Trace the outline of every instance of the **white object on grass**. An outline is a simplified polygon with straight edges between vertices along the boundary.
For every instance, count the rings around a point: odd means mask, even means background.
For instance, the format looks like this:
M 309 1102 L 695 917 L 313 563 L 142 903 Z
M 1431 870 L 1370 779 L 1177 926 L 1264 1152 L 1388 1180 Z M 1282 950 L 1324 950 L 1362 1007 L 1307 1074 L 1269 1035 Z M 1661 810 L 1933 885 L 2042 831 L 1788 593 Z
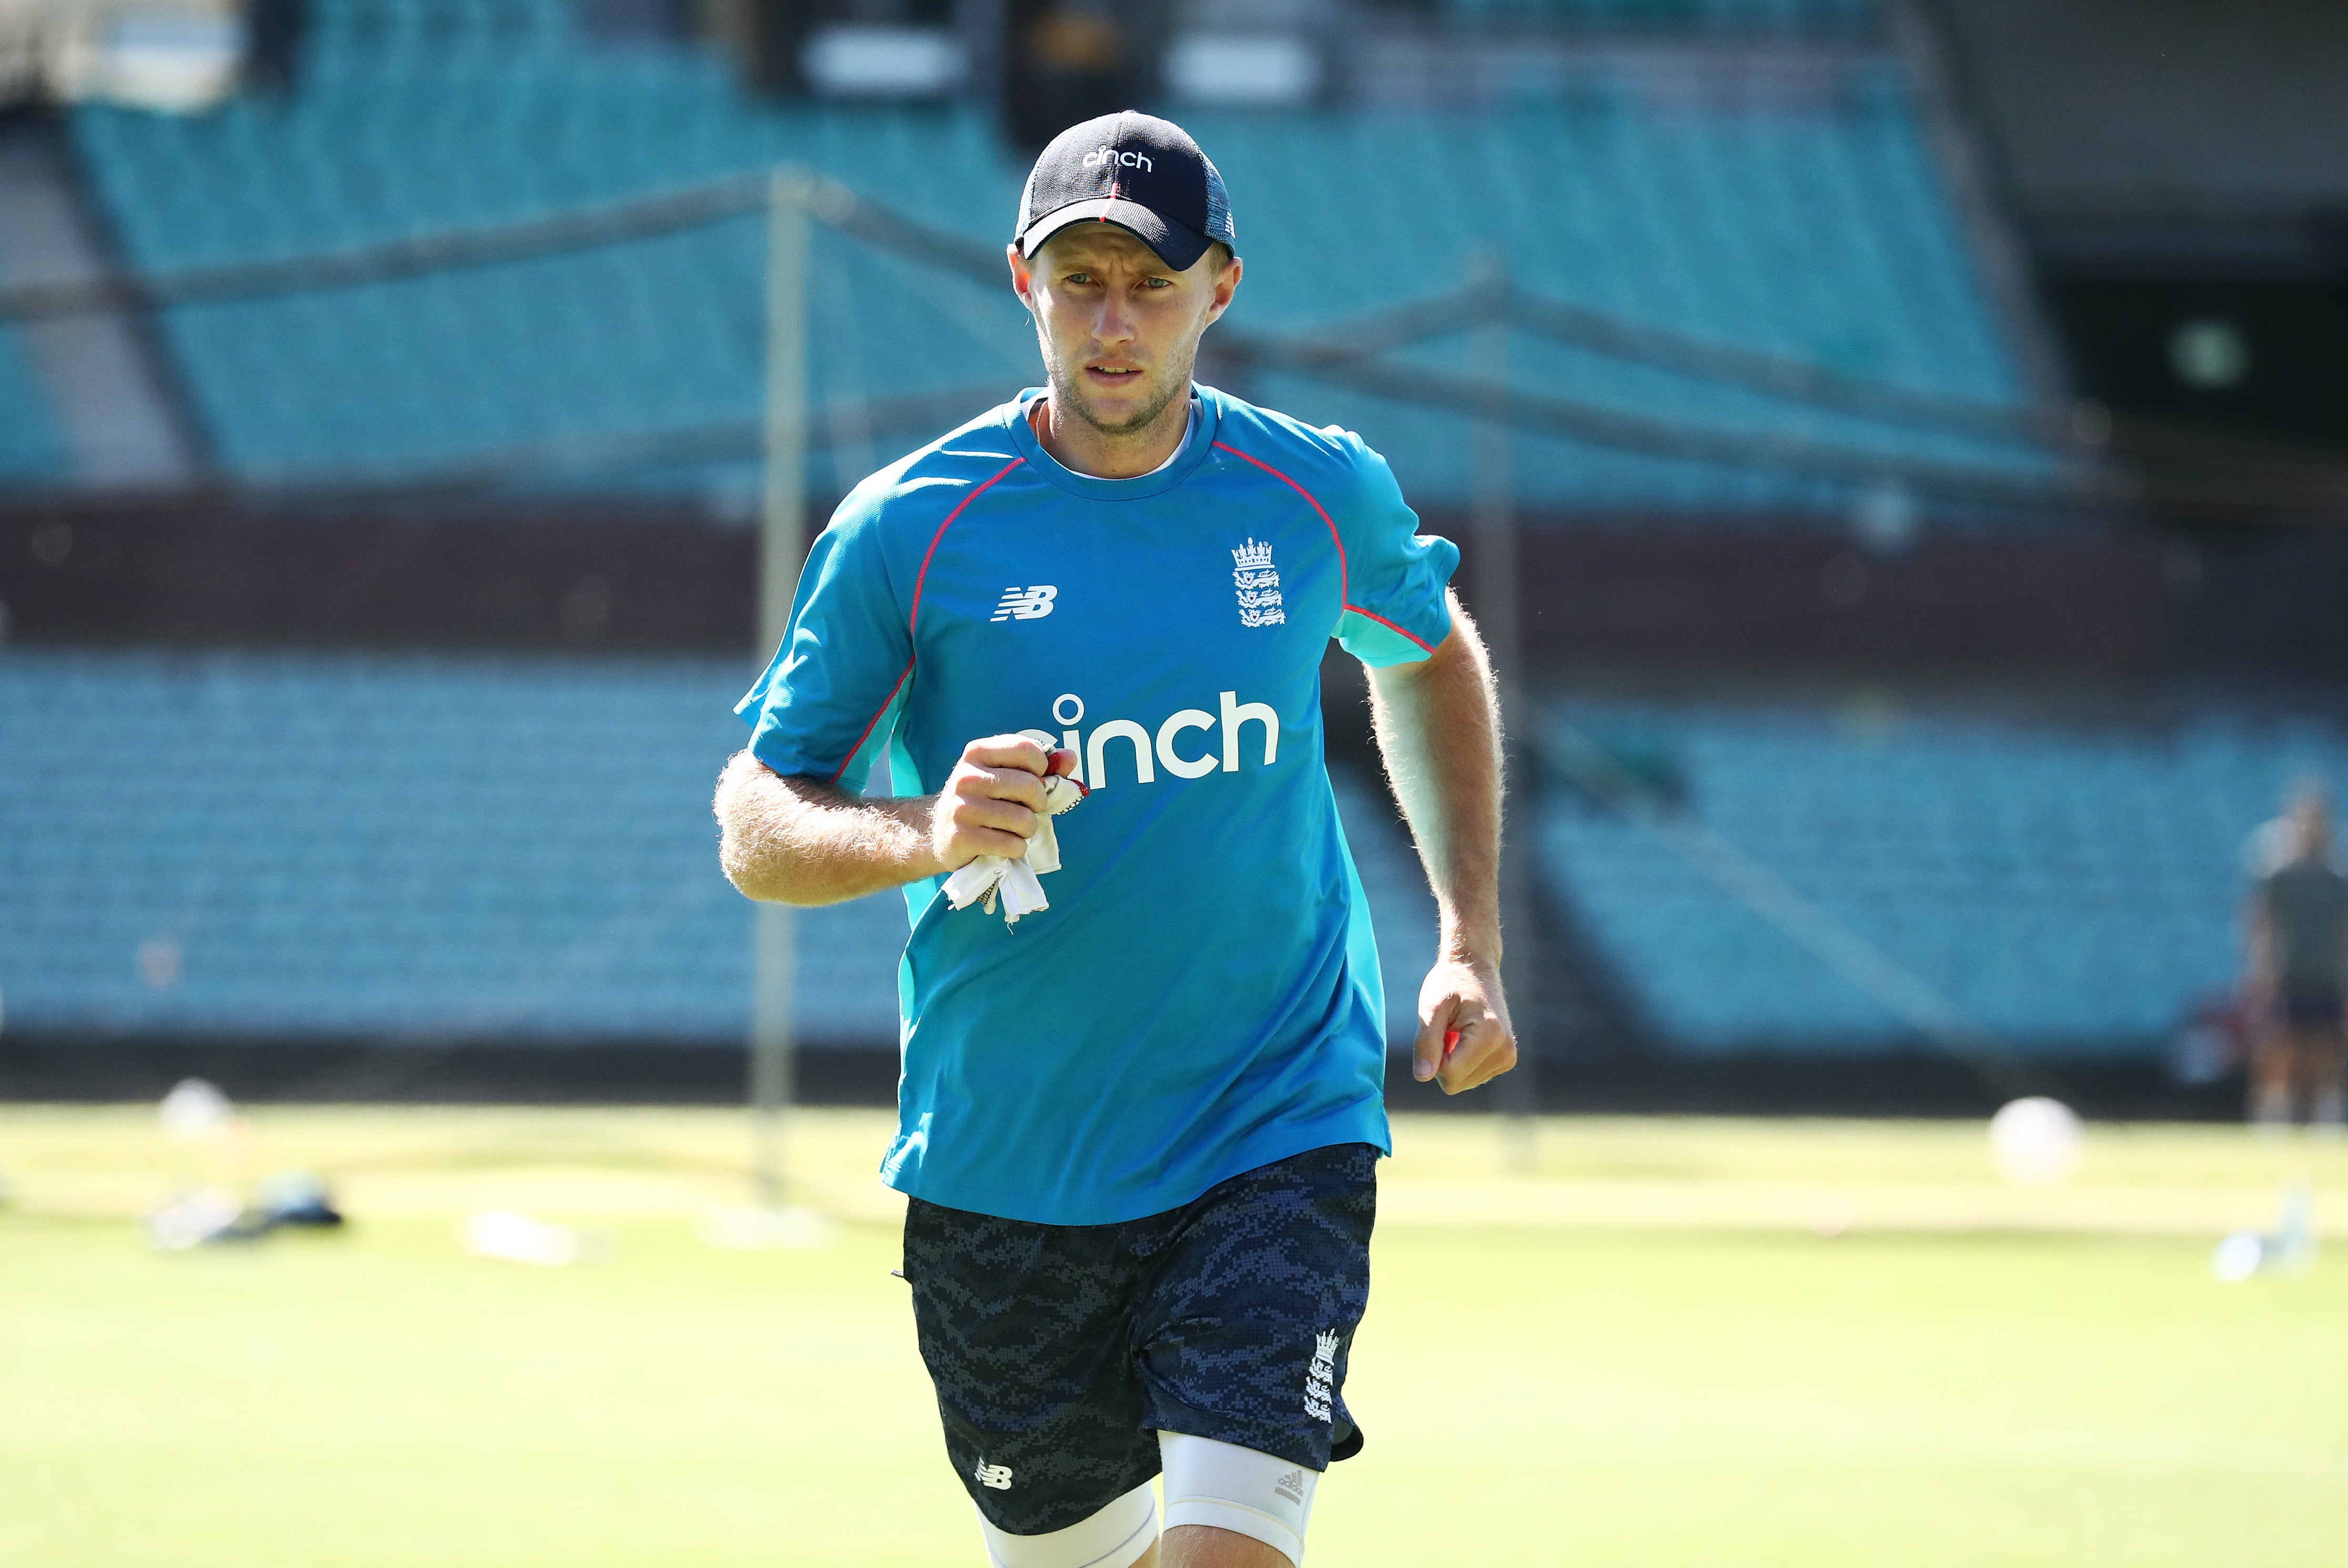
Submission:
M 2303 1175 L 2285 1184 L 2278 1226 L 2272 1247 L 2276 1267 L 2292 1275 L 2303 1274 L 2312 1267 L 2318 1252 L 2319 1239 L 2313 1217 L 2312 1186 Z
M 2254 1232 L 2240 1231 L 2228 1235 L 2218 1244 L 2211 1255 L 2210 1266 L 2213 1276 L 2221 1283 L 2233 1284 L 2243 1282 L 2260 1271 L 2266 1265 L 2267 1244 L 2265 1238 Z
M 572 1227 L 543 1222 L 516 1211 L 501 1210 L 479 1212 L 467 1217 L 459 1230 L 459 1245 L 472 1255 L 546 1267 L 561 1267 L 583 1262 L 608 1262 L 616 1246 L 609 1232 Z
M 1855 1216 L 1854 1205 L 1845 1194 L 1832 1194 L 1821 1196 L 1813 1204 L 1809 1225 L 1814 1234 L 1822 1239 L 1837 1239 L 1849 1233 Z
M 206 1186 L 154 1210 L 143 1216 L 142 1224 L 149 1245 L 160 1251 L 180 1251 L 191 1249 L 223 1235 L 237 1225 L 243 1212 L 243 1204 L 235 1193 L 222 1186 Z
M 2015 1185 L 2049 1186 L 2067 1181 L 2080 1166 L 2084 1137 L 2079 1118 L 2065 1104 L 2047 1097 L 2034 1096 L 2014 1100 L 2000 1109 L 1989 1122 L 1989 1133 L 1993 1163 L 2000 1175 Z
M 1049 908 L 1038 876 L 1058 870 L 1061 864 L 1052 819 L 1078 804 L 1085 796 L 1085 787 L 1067 776 L 1053 775 L 1044 780 L 1045 811 L 1038 814 L 1035 830 L 1028 835 L 1027 847 L 1019 856 L 982 856 L 951 874 L 943 887 L 950 906 L 957 910 L 979 902 L 992 915 L 999 894 L 1006 924 L 1014 927 L 1023 916 Z M 1057 743 L 1044 731 L 1020 731 L 1021 737 L 1035 741 L 1048 752 Z
M 182 1080 L 163 1098 L 159 1106 L 159 1117 L 167 1134 L 180 1142 L 194 1142 L 218 1130 L 232 1118 L 232 1107 L 225 1094 L 209 1081 L 192 1078 Z
M 720 1250 L 739 1251 L 771 1250 L 815 1250 L 830 1245 L 836 1231 L 829 1218 L 819 1211 L 797 1206 L 768 1207 L 743 1206 L 714 1209 L 704 1216 L 696 1231 L 705 1245 Z
M 2270 1235 L 2242 1230 L 2224 1237 L 2214 1248 L 2209 1265 L 2214 1277 L 2222 1283 L 2239 1284 L 2261 1272 L 2300 1276 L 2313 1267 L 2320 1244 L 2312 1213 L 2312 1188 L 2303 1175 L 2285 1184 L 2276 1233 Z

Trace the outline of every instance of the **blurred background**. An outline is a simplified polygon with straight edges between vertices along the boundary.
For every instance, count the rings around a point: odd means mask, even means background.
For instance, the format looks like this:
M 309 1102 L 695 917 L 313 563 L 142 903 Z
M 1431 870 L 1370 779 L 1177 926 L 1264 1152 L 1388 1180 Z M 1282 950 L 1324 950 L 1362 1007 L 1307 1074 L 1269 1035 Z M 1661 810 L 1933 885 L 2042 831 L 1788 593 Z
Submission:
M 1502 641 L 1519 726 L 1519 953 L 1545 1103 L 1934 1108 L 1982 1102 L 1933 1032 L 1652 831 L 1653 807 L 1702 825 L 2013 1055 L 2060 1068 L 2083 1105 L 2217 1114 L 2239 1101 L 2204 1036 L 2233 984 L 2245 840 L 2297 777 L 2339 771 L 2348 426 L 2338 67 L 2348 28 L 2327 6 L 1748 0 L 1112 6 L 550 0 L 265 0 L 232 6 L 11 2 L 0 15 L 0 590 L 9 635 L 0 660 L 0 1086 L 62 1094 L 160 1088 L 196 1067 L 275 1091 L 732 1094 L 751 1013 L 751 910 L 712 875 L 706 784 L 741 736 L 726 710 L 762 662 L 755 596 L 767 309 L 761 169 L 804 165 L 944 244 L 812 225 L 805 495 L 814 525 L 857 478 L 1041 374 L 995 257 L 1028 158 L 1062 124 L 1131 103 L 1180 116 L 1227 173 L 1251 273 L 1201 378 L 1365 437 L 1389 456 L 1426 526 L 1464 544 L 1463 591 Z M 894 898 L 800 920 L 802 1093 L 870 1100 L 892 1082 Z M 1332 747 L 1405 1019 L 1430 911 L 1367 754 L 1360 679 L 1339 660 L 1328 672 Z
M 821 1283 L 890 1242 L 870 1177 L 895 1077 L 896 897 L 800 914 L 786 930 L 797 983 L 758 1003 L 757 915 L 717 875 L 709 788 L 745 733 L 728 710 L 765 662 L 759 563 L 869 472 L 1041 377 L 999 258 L 1029 159 L 1064 125 L 1128 106 L 1179 118 L 1226 175 L 1249 275 L 1199 374 L 1384 451 L 1426 528 L 1463 544 L 1462 593 L 1493 639 L 1514 726 L 1509 958 L 1528 1071 L 1400 1158 L 1384 1280 L 1478 1279 L 1520 1307 L 1508 1357 L 1550 1404 L 1521 1411 L 1431 1358 L 1388 1395 L 1461 1445 L 1570 1410 L 1647 1432 L 1574 1462 L 1638 1466 L 1578 1527 L 1596 1560 L 1872 1562 L 2319 1562 L 2339 1541 L 2344 1431 L 2336 1338 L 2343 1298 L 2307 1273 L 2335 1150 L 2244 1138 L 2244 900 L 2289 792 L 2348 777 L 2348 11 L 2307 0 L 0 0 L 0 1245 L 32 1357 L 15 1395 L 99 1413 L 14 1434 L 50 1506 L 144 1476 L 201 1526 L 155 1534 L 98 1506 L 15 1511 L 25 1562 L 250 1561 L 273 1464 L 334 1505 L 267 1538 L 310 1561 L 644 1561 L 690 1498 L 705 1561 L 961 1562 L 954 1520 L 885 1548 L 852 1520 L 790 1527 L 756 1455 L 825 1451 L 786 1413 L 755 1432 L 723 1401 L 678 1412 L 669 1479 L 634 1491 L 540 1452 L 520 1517 L 447 1524 L 422 1480 L 394 1508 L 351 1478 L 430 1449 L 465 1475 L 507 1463 L 550 1428 L 626 1440 L 574 1364 L 527 1371 L 531 1322 L 584 1358 L 704 1356 L 676 1378 L 768 1378 L 773 1410 L 806 1409 L 820 1358 L 766 1361 L 772 1304 L 896 1390 L 860 1455 L 953 1515 L 895 1299 Z M 1433 938 L 1432 903 L 1375 769 L 1359 671 L 1336 656 L 1324 671 L 1333 774 L 1379 927 L 1397 1047 Z M 120 1223 L 179 1192 L 232 1194 L 155 1231 L 158 1245 L 340 1204 L 388 1254 L 300 1254 L 301 1276 L 120 1274 Z M 685 1218 L 747 1194 L 739 1103 L 757 1032 L 796 1053 L 792 1223 L 719 1234 L 829 1245 L 828 1262 L 695 1251 Z M 567 1307 L 459 1263 L 446 1220 L 524 1203 L 605 1230 L 560 1242 L 467 1224 L 472 1251 L 610 1266 Z M 268 1346 L 316 1372 L 363 1353 L 382 1450 L 335 1450 Z M 2209 1243 L 2268 1222 L 2249 1252 L 2304 1284 L 2251 1323 L 2206 1301 Z M 1748 1467 L 1693 1514 L 1669 1478 L 1719 1450 L 1807 1455 L 1807 1478 Z M 92 1394 L 131 1366 L 160 1388 L 230 1346 L 178 1417 Z M 1668 1321 L 1723 1382 L 1639 1363 L 1612 1333 Z M 2039 1118 L 1994 1167 L 1978 1120 L 2016 1097 L 2051 1097 L 2091 1119 Z M 407 1380 L 465 1366 L 481 1394 L 462 1420 L 400 1405 Z M 1386 1514 L 1347 1561 L 1469 1560 Z M 1773 1248 L 1869 1234 L 1888 1239 L 1831 1278 Z M 510 1337 L 403 1346 L 462 1301 Z M 611 1296 L 643 1261 L 715 1295 Z M 226 1091 L 158 1124 L 151 1103 L 188 1078 Z M 1838 1512 L 1825 1473 L 1874 1487 L 1865 1530 Z M 1598 1281 L 1620 1322 L 1555 1315 Z M 2003 1532 L 1939 1537 L 1922 1522 L 1960 1513 Z M 217 1449 L 221 1420 L 283 1441 Z M 1533 1538 L 1480 1560 L 1562 1561 Z

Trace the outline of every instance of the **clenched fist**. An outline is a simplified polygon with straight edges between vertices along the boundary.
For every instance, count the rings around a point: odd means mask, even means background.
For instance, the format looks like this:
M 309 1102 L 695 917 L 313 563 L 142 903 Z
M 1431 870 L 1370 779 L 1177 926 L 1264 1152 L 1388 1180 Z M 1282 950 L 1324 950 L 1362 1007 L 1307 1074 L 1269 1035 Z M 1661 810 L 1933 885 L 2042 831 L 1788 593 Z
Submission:
M 951 873 L 983 855 L 1015 856 L 1023 853 L 1045 807 L 1044 779 L 1052 774 L 1069 774 L 1076 765 L 1073 753 L 1048 748 L 1018 734 L 1003 734 L 972 741 L 934 801 L 931 822 L 931 851 L 942 869 Z

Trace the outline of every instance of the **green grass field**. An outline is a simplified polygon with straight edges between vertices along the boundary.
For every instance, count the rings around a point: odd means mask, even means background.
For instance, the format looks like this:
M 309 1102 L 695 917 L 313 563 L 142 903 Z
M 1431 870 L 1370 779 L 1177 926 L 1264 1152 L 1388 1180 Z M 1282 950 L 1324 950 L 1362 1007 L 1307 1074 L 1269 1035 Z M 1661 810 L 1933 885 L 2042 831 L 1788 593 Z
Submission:
M 2271 1223 L 2281 1182 L 2312 1179 L 2319 1219 L 2348 1214 L 2348 1152 L 2210 1129 L 2096 1129 L 2080 1177 L 2055 1191 L 2011 1190 L 1992 1178 L 1979 1124 L 1556 1119 L 1540 1127 L 1532 1173 L 1505 1175 L 1488 1122 L 1405 1118 L 1385 1177 L 1374 1297 L 1347 1391 L 1371 1440 L 1323 1486 L 1311 1557 L 1315 1565 L 1584 1564 L 1647 1568 L 2335 1564 L 2348 1560 L 2348 1255 L 2299 1277 L 2215 1284 L 2207 1259 L 2219 1234 Z M 894 1260 L 894 1204 L 870 1176 L 886 1122 L 870 1112 L 804 1113 L 791 1128 L 797 1189 L 839 1221 L 832 1245 L 811 1252 L 717 1252 L 695 1238 L 700 1217 L 745 1193 L 742 1118 L 691 1111 L 259 1110 L 250 1164 L 324 1171 L 355 1218 L 349 1231 L 164 1256 L 145 1250 L 132 1216 L 195 1173 L 146 1109 L 0 1109 L 0 1563 L 14 1568 L 335 1568 L 348 1564 L 975 1565 L 983 1562 L 960 1488 L 946 1470 Z M 454 1239 L 462 1214 L 493 1206 L 611 1226 L 620 1245 L 611 1263 L 548 1271 L 464 1256 Z

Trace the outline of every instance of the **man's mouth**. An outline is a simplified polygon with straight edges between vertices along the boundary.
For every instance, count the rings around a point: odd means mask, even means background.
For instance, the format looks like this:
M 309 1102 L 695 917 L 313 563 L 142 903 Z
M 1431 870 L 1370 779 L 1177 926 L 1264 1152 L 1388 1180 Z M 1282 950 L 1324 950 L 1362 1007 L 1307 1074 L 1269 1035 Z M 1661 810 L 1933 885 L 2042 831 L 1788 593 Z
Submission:
M 1138 382 L 1143 374 L 1138 366 L 1094 364 L 1086 366 L 1086 374 L 1098 384 L 1112 387 L 1130 385 Z

